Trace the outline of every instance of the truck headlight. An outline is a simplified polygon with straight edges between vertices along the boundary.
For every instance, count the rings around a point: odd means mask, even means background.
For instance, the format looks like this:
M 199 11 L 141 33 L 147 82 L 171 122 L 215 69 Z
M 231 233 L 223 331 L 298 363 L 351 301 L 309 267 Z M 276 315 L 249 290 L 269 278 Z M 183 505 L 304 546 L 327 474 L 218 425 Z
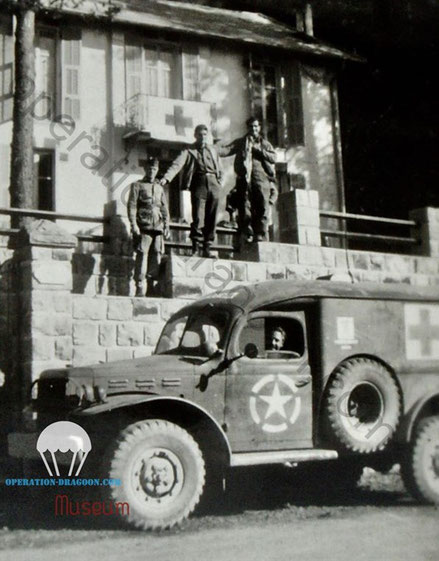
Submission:
M 34 401 L 38 399 L 38 380 L 35 380 L 32 384 L 31 386 L 30 395 L 32 401 Z
M 93 403 L 95 400 L 95 396 L 93 388 L 90 385 L 86 384 L 87 385 L 83 385 L 82 388 L 84 392 L 84 397 L 85 401 L 89 403 Z
M 106 393 L 106 389 L 101 386 L 95 386 L 94 389 L 95 397 L 96 401 L 103 403 L 106 401 L 107 394 Z
M 37 413 L 33 410 L 31 405 L 23 407 L 22 413 L 22 417 L 23 429 L 27 432 L 35 432 L 37 428 Z

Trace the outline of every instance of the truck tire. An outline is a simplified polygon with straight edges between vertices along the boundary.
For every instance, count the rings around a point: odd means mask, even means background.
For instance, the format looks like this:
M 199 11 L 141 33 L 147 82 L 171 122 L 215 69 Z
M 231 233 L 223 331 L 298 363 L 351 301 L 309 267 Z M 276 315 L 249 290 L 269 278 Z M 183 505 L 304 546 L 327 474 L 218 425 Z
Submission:
M 182 428 L 172 423 L 161 420 L 145 420 L 131 425 L 123 430 L 115 444 L 109 448 L 104 461 L 104 469 L 105 477 L 121 480 L 121 485 L 105 488 L 106 498 L 118 503 L 129 503 L 129 514 L 123 517 L 129 525 L 146 530 L 155 529 L 159 530 L 169 528 L 179 523 L 189 516 L 199 501 L 203 490 L 205 479 L 205 466 L 203 457 L 196 441 Z
M 401 414 L 401 398 L 398 386 L 391 374 L 382 364 L 371 359 L 363 358 L 354 358 L 346 361 L 337 368 L 328 384 L 323 410 L 323 428 L 330 431 L 329 438 L 335 447 L 345 450 L 350 450 L 364 454 L 368 454 L 384 449 L 396 430 Z
M 407 489 L 416 499 L 424 503 L 428 503 L 439 504 L 439 416 L 432 416 L 422 420 L 417 427 L 413 438 L 406 454 L 401 463 L 401 472 L 402 478 Z

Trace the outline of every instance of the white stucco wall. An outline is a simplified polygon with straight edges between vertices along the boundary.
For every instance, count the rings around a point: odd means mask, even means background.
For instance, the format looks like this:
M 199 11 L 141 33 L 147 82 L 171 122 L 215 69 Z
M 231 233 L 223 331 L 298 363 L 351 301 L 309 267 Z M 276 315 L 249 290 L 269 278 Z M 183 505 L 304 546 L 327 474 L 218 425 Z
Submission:
M 82 31 L 81 70 L 81 118 L 76 121 L 74 130 L 69 124 L 51 123 L 47 120 L 35 120 L 35 148 L 50 148 L 55 150 L 56 210 L 62 212 L 102 215 L 104 205 L 108 200 L 122 198 L 126 203 L 128 184 L 142 176 L 143 171 L 139 166 L 139 159 L 144 158 L 145 146 L 136 146 L 127 157 L 122 137 L 129 130 L 124 123 L 125 83 L 124 44 L 122 34 L 88 29 Z M 339 193 L 336 176 L 330 85 L 329 76 L 324 72 L 306 72 L 302 75 L 304 116 L 306 146 L 279 151 L 279 161 L 286 161 L 289 173 L 303 174 L 306 178 L 307 188 L 319 190 L 322 208 L 339 209 Z M 244 53 L 229 48 L 223 51 L 219 45 L 209 46 L 200 46 L 201 101 L 216 104 L 216 134 L 225 143 L 245 133 L 245 121 L 250 115 L 250 105 L 247 86 L 247 72 Z M 12 127 L 10 123 L 0 124 L 0 205 L 9 206 L 9 168 L 11 133 Z M 232 158 L 223 159 L 224 172 L 223 209 L 225 196 L 235 183 Z M 70 230 L 93 230 L 93 225 L 65 223 Z

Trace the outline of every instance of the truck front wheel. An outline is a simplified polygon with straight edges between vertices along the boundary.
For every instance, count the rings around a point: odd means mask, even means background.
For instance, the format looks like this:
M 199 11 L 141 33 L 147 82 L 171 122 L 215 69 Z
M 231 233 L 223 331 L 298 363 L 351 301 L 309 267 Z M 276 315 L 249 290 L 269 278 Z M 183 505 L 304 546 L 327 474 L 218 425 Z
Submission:
M 200 450 L 194 439 L 182 428 L 172 423 L 161 420 L 145 420 L 131 425 L 122 431 L 117 441 L 107 452 L 104 468 L 105 477 L 120 480 L 120 486 L 107 487 L 107 496 L 115 505 L 115 510 L 120 511 L 115 503 L 126 504 L 123 508 L 126 520 L 130 525 L 143 529 L 163 529 L 171 527 L 188 517 L 198 503 L 202 493 L 205 480 L 205 464 Z
M 439 416 L 432 416 L 422 420 L 418 425 L 411 443 L 401 464 L 401 474 L 407 490 L 417 499 L 423 502 L 439 504 Z

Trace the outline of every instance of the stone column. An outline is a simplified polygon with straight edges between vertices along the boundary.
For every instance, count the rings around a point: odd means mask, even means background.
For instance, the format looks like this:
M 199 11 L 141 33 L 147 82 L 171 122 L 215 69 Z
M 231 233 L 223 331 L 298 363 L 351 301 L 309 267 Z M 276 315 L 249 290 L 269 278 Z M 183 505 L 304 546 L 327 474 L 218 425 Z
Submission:
M 317 246 L 321 246 L 319 206 L 319 196 L 317 191 L 313 190 L 296 189 L 296 190 L 284 193 L 279 196 L 278 206 L 279 210 L 279 219 L 280 241 L 284 243 L 291 243 L 303 245 Z
M 411 219 L 417 222 L 417 228 L 412 229 L 412 236 L 417 238 L 421 244 L 415 248 L 415 253 L 432 257 L 439 257 L 439 208 L 426 207 L 424 208 L 415 209 L 410 212 L 410 219 Z
M 30 385 L 44 369 L 62 367 L 72 363 L 72 252 L 77 243 L 77 237 L 63 230 L 53 222 L 46 220 L 40 220 L 31 223 L 21 230 L 18 236 L 17 247 L 14 258 L 20 270 L 20 286 L 19 295 L 20 301 L 19 336 L 21 353 L 20 366 L 21 376 L 19 381 L 22 400 L 26 396 Z

